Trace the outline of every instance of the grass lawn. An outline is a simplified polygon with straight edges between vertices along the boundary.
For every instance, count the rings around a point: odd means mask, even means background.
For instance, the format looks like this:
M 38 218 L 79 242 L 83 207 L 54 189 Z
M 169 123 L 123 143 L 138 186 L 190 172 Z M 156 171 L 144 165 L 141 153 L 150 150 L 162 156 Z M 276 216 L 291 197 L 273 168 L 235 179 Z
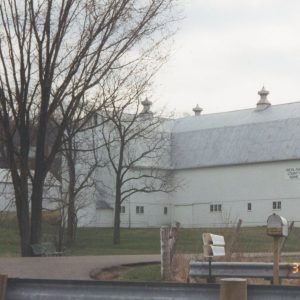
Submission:
M 75 244 L 68 251 L 68 255 L 99 255 L 122 254 L 160 254 L 160 235 L 159 228 L 145 229 L 121 229 L 121 245 L 112 246 L 112 229 L 94 228 L 81 228 L 78 232 L 78 238 Z M 272 239 L 266 235 L 264 227 L 256 227 L 254 228 L 243 228 L 235 245 L 235 250 L 243 252 L 267 252 L 271 250 L 272 244 Z M 181 229 L 179 235 L 177 247 L 177 251 L 183 253 L 202 253 L 202 232 L 211 232 L 217 234 L 223 234 L 228 242 L 231 237 L 233 230 L 228 228 L 224 229 Z M 297 251 L 295 246 L 287 244 L 291 251 Z M 299 250 L 300 252 L 300 243 L 298 243 Z
M 18 256 L 20 252 L 19 249 L 19 237 L 17 233 L 17 230 L 15 226 L 9 226 L 6 224 L 0 223 L 0 256 Z
M 79 228 L 76 242 L 72 246 L 67 248 L 66 255 L 107 255 L 130 254 L 160 254 L 160 235 L 159 228 L 143 229 L 121 229 L 121 244 L 112 246 L 112 229 L 102 228 Z M 270 252 L 272 248 L 272 238 L 267 236 L 265 227 L 253 227 L 251 228 L 242 228 L 234 247 L 234 252 Z M 227 242 L 231 239 L 234 229 L 228 228 L 222 229 L 213 228 L 209 229 L 180 229 L 177 247 L 177 252 L 184 253 L 202 253 L 202 232 L 208 232 L 224 235 Z M 0 222 L 0 256 L 19 256 L 19 240 L 16 226 L 14 222 Z M 300 251 L 300 228 L 294 228 L 285 246 L 284 251 Z M 55 241 L 56 238 L 54 228 L 48 225 L 44 226 L 45 232 L 43 239 L 46 241 Z
M 113 230 L 109 228 L 79 228 L 76 243 L 68 250 L 68 254 L 73 255 L 103 255 L 126 254 L 159 254 L 160 248 L 160 236 L 159 229 L 121 229 L 121 241 L 120 245 L 112 245 L 112 238 Z
M 149 264 L 151 265 L 147 265 L 137 266 L 133 268 L 119 277 L 118 280 L 123 281 L 132 281 L 151 282 L 162 281 L 161 276 L 160 264 Z
M 125 254 L 160 254 L 160 235 L 159 228 L 145 229 L 121 229 L 121 244 L 112 246 L 112 229 L 94 228 L 81 228 L 78 232 L 78 238 L 76 242 L 68 251 L 68 255 L 102 255 Z M 235 250 L 241 252 L 266 252 L 271 251 L 272 243 L 272 239 L 266 235 L 264 227 L 257 227 L 255 228 L 243 228 L 235 245 Z M 233 230 L 228 229 L 224 230 L 213 228 L 215 229 L 181 229 L 179 235 L 177 247 L 177 251 L 181 253 L 202 253 L 202 232 L 212 232 L 216 234 L 221 234 L 225 235 L 225 240 L 229 241 Z M 287 246 L 294 249 L 289 251 L 297 251 L 288 242 Z M 300 243 L 298 243 L 299 249 L 300 252 Z

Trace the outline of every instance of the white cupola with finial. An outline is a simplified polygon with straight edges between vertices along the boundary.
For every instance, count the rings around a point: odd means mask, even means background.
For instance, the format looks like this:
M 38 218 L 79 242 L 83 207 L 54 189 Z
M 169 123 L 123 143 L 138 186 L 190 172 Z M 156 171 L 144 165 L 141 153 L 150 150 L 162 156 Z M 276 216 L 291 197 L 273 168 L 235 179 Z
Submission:
M 204 109 L 200 108 L 198 104 L 197 104 L 195 108 L 193 108 L 193 110 L 195 114 L 195 116 L 200 116 L 200 115 L 203 110 Z
M 140 103 L 143 105 L 143 108 L 140 114 L 143 115 L 153 115 L 153 112 L 151 112 L 150 108 L 152 104 L 152 102 L 148 100 L 148 98 L 145 99 L 145 100 Z
M 264 110 L 268 108 L 271 104 L 268 100 L 267 97 L 269 93 L 270 92 L 266 90 L 264 86 L 263 86 L 261 90 L 258 93 L 259 96 L 260 94 L 260 99 L 257 103 L 256 110 Z

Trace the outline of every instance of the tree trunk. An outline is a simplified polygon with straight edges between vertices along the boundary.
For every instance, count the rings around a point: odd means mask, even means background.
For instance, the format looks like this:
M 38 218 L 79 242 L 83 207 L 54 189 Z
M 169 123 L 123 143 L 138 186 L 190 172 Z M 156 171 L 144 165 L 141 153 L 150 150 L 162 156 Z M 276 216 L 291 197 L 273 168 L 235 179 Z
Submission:
M 57 247 L 57 251 L 62 252 L 63 250 L 64 231 L 65 229 L 65 217 L 63 212 L 61 212 L 61 214 L 60 218 L 58 222 L 59 222 L 58 227 L 58 232 Z
M 68 218 L 67 226 L 68 242 L 69 244 L 73 243 L 76 239 L 77 218 L 75 207 L 75 198 L 73 194 L 71 196 L 69 193 L 68 202 Z
M 114 225 L 113 240 L 113 244 L 115 245 L 120 244 L 120 215 L 121 197 L 121 193 L 120 182 L 117 176 L 116 193 L 115 203 L 114 220 Z
M 68 170 L 69 179 L 68 194 L 68 206 L 67 231 L 68 243 L 70 244 L 74 242 L 76 238 L 77 218 L 76 210 L 75 206 L 75 202 L 76 194 L 75 196 L 76 181 L 75 160 L 73 156 L 72 150 L 68 150 L 67 156 Z M 69 141 L 69 148 L 73 150 L 72 146 L 71 141 Z
M 30 238 L 31 244 L 35 244 L 40 242 L 42 230 L 42 209 L 43 189 L 45 177 L 41 174 L 36 172 L 34 179 L 32 190 L 31 205 L 31 240 Z
M 31 256 L 30 237 L 30 215 L 29 211 L 28 190 L 28 178 L 26 172 L 22 172 L 25 170 L 21 170 L 21 175 L 19 177 L 17 174 L 17 168 L 12 168 L 11 171 L 13 182 L 15 194 L 15 199 L 18 225 L 20 240 L 21 256 L 26 257 Z
M 22 196 L 18 195 L 15 194 L 16 198 L 16 206 L 17 214 L 18 226 L 20 237 L 21 256 L 26 257 L 27 257 L 31 256 L 30 239 L 30 232 L 29 211 L 28 200 L 24 199 L 26 196 L 25 192 Z M 28 195 L 27 193 L 27 197 L 28 199 Z
M 31 200 L 31 244 L 35 244 L 40 242 L 42 231 L 42 211 L 43 191 L 44 183 L 47 172 L 50 168 L 50 164 L 49 160 L 46 166 L 46 157 L 45 152 L 47 143 L 46 139 L 48 122 L 49 120 L 48 111 L 51 88 L 51 80 L 47 77 L 40 82 L 41 90 L 41 95 L 40 110 L 38 119 L 37 130 L 36 142 L 35 165 L 35 171 L 32 189 Z M 46 72 L 46 65 L 44 70 L 38 70 Z
M 120 244 L 120 211 L 119 207 L 116 202 L 115 208 L 114 221 L 113 244 L 116 245 Z
M 17 219 L 20 240 L 21 256 L 31 256 L 30 237 L 30 217 L 28 193 L 28 163 L 29 141 L 29 128 L 26 123 L 24 117 L 21 116 L 20 121 L 19 133 L 20 143 L 18 146 L 20 152 L 18 153 L 14 138 L 16 133 L 11 132 L 10 124 L 11 122 L 7 112 L 4 108 L 4 119 L 2 119 L 3 132 L 6 140 L 6 150 L 7 160 L 9 163 L 9 168 L 11 173 L 14 190 Z M 17 153 L 20 155 L 15 155 Z

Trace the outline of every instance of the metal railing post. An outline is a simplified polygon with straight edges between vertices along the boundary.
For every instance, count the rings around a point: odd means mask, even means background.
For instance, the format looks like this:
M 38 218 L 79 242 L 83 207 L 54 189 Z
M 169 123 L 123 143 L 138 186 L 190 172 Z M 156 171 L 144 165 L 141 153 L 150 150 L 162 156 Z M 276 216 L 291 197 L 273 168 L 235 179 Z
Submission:
M 280 284 L 279 273 L 279 262 L 280 258 L 279 247 L 279 240 L 280 238 L 276 236 L 274 236 L 273 239 L 273 283 L 274 285 L 278 285 Z

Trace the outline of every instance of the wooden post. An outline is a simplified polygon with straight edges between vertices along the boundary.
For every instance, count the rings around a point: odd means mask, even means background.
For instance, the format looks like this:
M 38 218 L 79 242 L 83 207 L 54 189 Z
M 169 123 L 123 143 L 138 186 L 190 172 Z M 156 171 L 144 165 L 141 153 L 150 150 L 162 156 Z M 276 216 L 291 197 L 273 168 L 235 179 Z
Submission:
M 161 275 L 163 280 L 170 280 L 171 278 L 171 264 L 169 244 L 170 228 L 168 227 L 161 227 L 160 230 L 161 251 Z
M 246 279 L 236 278 L 229 278 L 225 279 L 221 279 L 220 282 L 220 300 L 247 300 L 247 281 Z
M 274 285 L 278 285 L 280 284 L 279 275 L 279 241 L 280 237 L 276 236 L 274 236 L 273 241 L 273 283 Z
M 172 263 L 172 260 L 175 254 L 176 250 L 176 246 L 178 234 L 180 226 L 180 223 L 178 222 L 176 222 L 175 227 L 173 226 L 170 230 L 169 239 L 169 243 L 170 259 L 170 263 Z
M 4 300 L 6 299 L 6 295 L 7 279 L 7 275 L 0 275 L 0 300 Z

